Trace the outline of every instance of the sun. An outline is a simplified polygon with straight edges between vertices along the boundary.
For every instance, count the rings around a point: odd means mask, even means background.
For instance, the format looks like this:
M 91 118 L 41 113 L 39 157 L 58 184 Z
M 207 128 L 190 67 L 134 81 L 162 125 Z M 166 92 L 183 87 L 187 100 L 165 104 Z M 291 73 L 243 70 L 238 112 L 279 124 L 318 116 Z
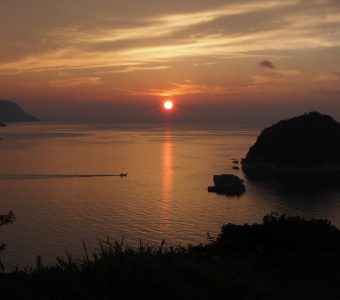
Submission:
M 173 105 L 172 101 L 168 101 L 164 102 L 164 108 L 167 110 L 171 110 L 173 107 Z

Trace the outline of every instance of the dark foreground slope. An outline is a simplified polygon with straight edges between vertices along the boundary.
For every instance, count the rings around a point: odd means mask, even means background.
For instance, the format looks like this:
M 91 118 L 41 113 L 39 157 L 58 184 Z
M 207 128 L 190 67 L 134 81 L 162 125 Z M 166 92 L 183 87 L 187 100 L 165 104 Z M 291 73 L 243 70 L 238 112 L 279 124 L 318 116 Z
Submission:
M 4 100 L 0 100 L 0 120 L 3 122 L 36 122 L 40 121 L 39 119 L 33 116 L 26 113 L 15 103 L 10 101 Z
M 266 178 L 279 177 L 298 176 L 301 178 L 305 176 L 310 177 L 321 177 L 325 176 L 331 178 L 340 174 L 340 124 L 327 115 L 323 115 L 317 112 L 312 112 L 290 119 L 281 121 L 263 130 L 255 143 L 249 150 L 245 159 L 242 160 L 242 169 L 249 175 L 255 177 L 268 177 Z
M 77 260 L 70 257 L 65 260 L 59 259 L 56 266 L 43 266 L 39 258 L 35 268 L 0 275 L 0 284 L 1 296 L 6 299 L 191 299 L 340 299 L 340 231 L 327 220 L 313 220 L 307 221 L 299 217 L 288 217 L 284 215 L 271 214 L 266 216 L 261 224 L 245 225 L 228 224 L 223 226 L 221 233 L 215 240 L 211 239 L 207 245 L 180 247 L 168 247 L 163 243 L 158 247 L 122 248 L 121 243 L 100 242 L 98 250 L 91 254 L 85 254 L 83 259 Z

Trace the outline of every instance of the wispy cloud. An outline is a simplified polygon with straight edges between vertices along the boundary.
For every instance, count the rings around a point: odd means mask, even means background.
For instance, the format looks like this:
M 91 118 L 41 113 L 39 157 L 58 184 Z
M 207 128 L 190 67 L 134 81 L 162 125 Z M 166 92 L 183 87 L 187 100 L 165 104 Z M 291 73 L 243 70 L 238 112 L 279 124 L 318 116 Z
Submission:
M 200 63 L 196 63 L 192 65 L 195 66 L 203 66 L 201 65 L 205 66 L 214 65 L 217 63 L 215 62 L 204 62 Z
M 169 68 L 169 66 L 133 66 L 129 66 L 118 70 L 109 71 L 109 73 L 127 73 L 140 71 L 153 70 L 164 70 Z
M 312 79 L 312 81 L 321 82 L 329 82 L 340 81 L 340 73 L 334 72 L 330 74 L 324 74 Z
M 131 95 L 144 95 L 165 97 L 181 95 L 204 94 L 208 95 L 221 94 L 239 92 L 243 89 L 240 87 L 232 87 L 218 86 L 199 84 L 192 83 L 191 80 L 185 80 L 185 83 L 172 83 L 171 86 L 165 89 L 150 89 L 144 88 L 146 89 L 140 88 L 139 89 L 133 88 L 120 88 L 119 90 Z
M 256 86 L 271 83 L 281 83 L 286 81 L 285 79 L 281 78 L 276 78 L 265 76 L 252 76 L 252 86 Z
M 63 69 L 72 69 L 113 67 L 131 65 L 127 72 L 138 69 L 133 67 L 142 63 L 161 62 L 165 63 L 171 60 L 185 59 L 189 57 L 218 57 L 223 59 L 230 58 L 256 56 L 256 52 L 263 51 L 291 50 L 318 47 L 340 46 L 340 37 L 336 28 L 340 28 L 340 12 L 330 8 L 325 1 L 315 1 L 310 3 L 307 8 L 298 1 L 276 0 L 268 2 L 255 0 L 242 3 L 233 3 L 217 8 L 201 11 L 155 15 L 148 17 L 143 16 L 138 20 L 119 22 L 120 18 L 105 19 L 105 21 L 92 27 L 79 25 L 64 27 L 61 23 L 59 28 L 50 28 L 49 32 L 37 43 L 41 43 L 39 51 L 30 51 L 28 56 L 15 59 L 0 66 L 1 73 L 13 71 L 39 71 Z M 275 70 L 275 66 L 269 61 L 265 60 L 261 62 L 264 68 Z
M 275 72 L 282 75 L 291 76 L 296 76 L 300 74 L 301 73 L 297 70 L 276 70 Z
M 99 77 L 90 77 L 88 78 L 70 78 L 66 79 L 52 80 L 48 81 L 49 86 L 53 88 L 71 87 L 81 85 L 87 84 L 88 85 L 96 85 L 101 84 L 101 78 Z

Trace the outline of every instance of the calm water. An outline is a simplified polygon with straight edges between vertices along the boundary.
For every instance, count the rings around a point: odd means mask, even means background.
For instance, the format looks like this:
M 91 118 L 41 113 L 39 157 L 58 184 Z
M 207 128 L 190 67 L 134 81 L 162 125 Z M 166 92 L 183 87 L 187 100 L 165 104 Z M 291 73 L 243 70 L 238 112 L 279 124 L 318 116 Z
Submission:
M 43 264 L 54 263 L 57 256 L 64 256 L 65 248 L 75 256 L 81 257 L 83 239 L 90 248 L 97 247 L 97 238 L 104 239 L 108 236 L 113 240 L 121 241 L 123 237 L 126 244 L 136 246 L 141 239 L 143 243 L 159 245 L 164 238 L 169 245 L 206 243 L 207 231 L 214 237 L 218 234 L 222 225 L 229 222 L 238 224 L 260 222 L 264 215 L 272 211 L 313 218 L 327 218 L 340 228 L 340 188 L 306 191 L 284 188 L 279 184 L 274 185 L 255 183 L 247 180 L 241 170 L 232 170 L 232 159 L 242 159 L 256 140 L 261 129 L 236 129 L 225 127 L 180 126 L 98 125 L 83 125 L 43 124 L 12 124 L 0 130 L 0 214 L 12 210 L 16 216 L 14 224 L 0 227 L 0 241 L 7 245 L 6 250 L 0 253 L 0 258 L 7 263 L 23 265 L 33 265 L 38 254 L 42 255 Z M 247 192 L 239 198 L 232 198 L 207 192 L 207 187 L 213 184 L 213 174 L 232 173 L 244 179 Z M 115 175 L 128 172 L 128 177 L 91 175 Z

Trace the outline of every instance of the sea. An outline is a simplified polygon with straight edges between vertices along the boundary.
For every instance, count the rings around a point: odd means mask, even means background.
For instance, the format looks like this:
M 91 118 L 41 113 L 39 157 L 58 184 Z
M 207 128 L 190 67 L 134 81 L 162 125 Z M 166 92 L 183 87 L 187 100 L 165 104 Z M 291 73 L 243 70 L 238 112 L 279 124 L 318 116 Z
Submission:
M 208 234 L 213 238 L 217 238 L 223 224 L 260 223 L 265 215 L 272 212 L 294 216 L 298 215 L 307 219 L 318 218 L 327 219 L 340 229 L 340 187 L 318 187 L 300 188 L 298 183 L 292 188 L 280 182 L 262 182 L 249 180 L 242 171 L 240 163 L 256 140 L 263 128 L 256 126 L 166 124 L 67 124 L 43 123 L 9 123 L 7 127 L 0 127 L 0 215 L 12 210 L 16 218 L 14 222 L 0 227 L 0 244 L 4 243 L 6 247 L 0 254 L 0 260 L 8 266 L 20 267 L 34 266 L 39 254 L 44 265 L 57 264 L 56 257 L 66 258 L 68 253 L 81 259 L 84 254 L 84 243 L 89 251 L 97 251 L 99 239 L 121 243 L 125 246 L 138 247 L 141 243 L 145 245 L 160 246 L 162 242 L 167 246 L 183 246 L 209 243 Z M 214 174 L 234 174 L 244 180 L 246 192 L 237 198 L 208 192 L 208 186 L 213 185 Z

